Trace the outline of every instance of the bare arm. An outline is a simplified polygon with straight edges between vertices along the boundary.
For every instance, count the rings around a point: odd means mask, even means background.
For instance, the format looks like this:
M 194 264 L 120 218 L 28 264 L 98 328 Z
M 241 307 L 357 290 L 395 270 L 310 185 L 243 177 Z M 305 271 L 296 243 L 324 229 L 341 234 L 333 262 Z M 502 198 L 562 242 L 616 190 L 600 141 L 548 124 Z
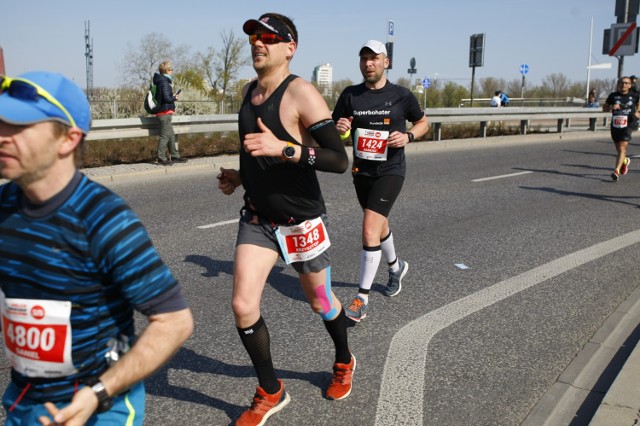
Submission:
M 105 372 L 100 378 L 109 395 L 114 395 L 149 376 L 167 362 L 190 336 L 193 330 L 193 319 L 190 309 L 185 309 L 179 311 L 149 316 L 149 324 L 130 351 L 119 361 Z M 50 403 L 45 404 L 56 423 L 52 423 L 45 417 L 40 417 L 40 422 L 44 425 L 58 424 L 69 426 L 83 425 L 93 414 L 98 405 L 98 400 L 90 387 L 84 387 L 76 393 L 68 406 L 60 410 Z
M 301 141 L 302 145 L 292 144 L 295 152 L 293 157 L 289 161 L 312 167 L 317 170 L 341 173 L 345 171 L 348 165 L 348 157 L 335 125 L 331 118 L 330 112 L 324 100 L 315 87 L 302 79 L 295 79 L 290 85 L 283 97 L 280 109 L 282 123 L 286 130 L 295 138 Z M 243 143 L 244 149 L 253 156 L 260 156 L 281 157 L 283 150 L 291 141 L 279 140 L 259 118 L 257 125 L 261 133 L 246 134 Z

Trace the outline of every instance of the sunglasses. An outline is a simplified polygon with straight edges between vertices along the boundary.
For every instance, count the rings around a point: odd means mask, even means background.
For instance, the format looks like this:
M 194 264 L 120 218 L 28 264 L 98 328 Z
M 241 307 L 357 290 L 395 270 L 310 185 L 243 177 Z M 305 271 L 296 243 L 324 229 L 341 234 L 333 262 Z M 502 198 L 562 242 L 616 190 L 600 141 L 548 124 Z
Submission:
M 283 37 L 276 34 L 270 33 L 264 33 L 260 34 L 253 34 L 249 36 L 249 41 L 252 46 L 259 40 L 264 44 L 271 45 L 269 44 L 274 44 L 282 42 L 289 41 Z
M 77 127 L 76 122 L 66 108 L 52 95 L 47 91 L 35 83 L 25 79 L 19 78 L 12 78 L 5 76 L 0 76 L 0 95 L 6 91 L 11 97 L 18 99 L 32 101 L 37 101 L 39 96 L 55 106 L 62 112 L 63 112 L 72 127 Z

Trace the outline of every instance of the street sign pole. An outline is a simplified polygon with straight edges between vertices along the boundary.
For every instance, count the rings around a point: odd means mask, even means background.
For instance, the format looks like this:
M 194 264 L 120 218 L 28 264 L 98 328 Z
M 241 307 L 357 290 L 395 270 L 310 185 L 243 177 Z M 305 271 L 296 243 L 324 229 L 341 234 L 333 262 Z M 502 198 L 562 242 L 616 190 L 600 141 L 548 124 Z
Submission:
M 529 68 L 528 64 L 522 64 L 520 67 L 520 73 L 522 74 L 521 89 L 521 104 L 523 107 L 524 103 L 524 94 L 525 80 L 525 76 L 528 72 Z
M 430 80 L 425 76 L 426 77 L 422 80 L 423 92 L 423 108 L 426 109 L 426 94 L 427 90 L 430 86 Z

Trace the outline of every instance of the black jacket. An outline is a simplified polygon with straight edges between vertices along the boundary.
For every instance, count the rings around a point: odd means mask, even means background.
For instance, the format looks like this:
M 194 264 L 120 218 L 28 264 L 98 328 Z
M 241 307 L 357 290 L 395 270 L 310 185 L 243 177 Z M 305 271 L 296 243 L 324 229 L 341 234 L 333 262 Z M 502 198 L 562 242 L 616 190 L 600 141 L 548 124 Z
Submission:
M 176 97 L 174 96 L 171 81 L 168 77 L 158 73 L 155 73 L 153 77 L 153 82 L 157 87 L 157 98 L 159 102 L 160 106 L 157 111 L 158 113 L 166 111 L 175 111 L 175 105 Z

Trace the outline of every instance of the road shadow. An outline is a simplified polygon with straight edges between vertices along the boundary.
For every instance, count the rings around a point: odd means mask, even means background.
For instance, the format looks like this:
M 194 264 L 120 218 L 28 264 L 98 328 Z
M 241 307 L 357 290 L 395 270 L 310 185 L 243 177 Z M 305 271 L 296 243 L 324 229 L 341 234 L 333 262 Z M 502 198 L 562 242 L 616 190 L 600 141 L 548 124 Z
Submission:
M 585 193 L 576 192 L 572 191 L 567 191 L 554 188 L 546 187 L 535 187 L 519 186 L 519 188 L 529 190 L 533 190 L 547 192 L 565 196 L 571 196 L 580 197 L 602 201 L 612 202 L 622 204 L 629 205 L 635 207 L 640 207 L 640 204 L 635 203 L 624 200 L 629 199 L 639 199 L 640 197 L 636 196 L 626 196 L 604 195 Z
M 237 418 L 246 407 L 229 403 L 222 399 L 201 392 L 191 388 L 171 384 L 168 374 L 170 369 L 199 373 L 244 378 L 257 376 L 251 365 L 233 365 L 197 353 L 190 349 L 182 347 L 171 360 L 171 361 L 152 376 L 145 380 L 145 387 L 148 394 L 163 397 L 178 401 L 183 401 L 202 405 L 222 411 L 231 419 Z M 298 380 L 305 381 L 322 390 L 326 388 L 331 380 L 332 375 L 329 371 L 300 372 L 276 369 L 277 377 L 284 380 Z M 218 388 L 219 393 L 224 394 L 224 389 Z
M 296 273 L 291 266 L 291 271 L 297 276 L 292 276 L 285 272 L 289 267 L 282 266 L 281 264 L 276 264 L 271 271 L 267 279 L 267 284 L 283 295 L 291 299 L 301 301 L 307 303 L 307 299 L 303 291 Z M 201 275 L 207 278 L 214 278 L 223 275 L 233 276 L 233 261 L 220 260 L 216 260 L 208 256 L 198 255 L 193 254 L 185 256 L 184 262 L 191 263 L 204 269 Z M 357 284 L 332 280 L 332 287 L 357 289 Z M 384 286 L 374 286 L 374 290 L 382 292 Z
M 606 181 L 603 179 L 601 174 L 581 173 L 562 172 L 558 170 L 545 169 L 523 168 L 517 167 L 513 167 L 512 170 L 529 171 L 536 173 L 543 173 L 551 175 L 566 176 L 602 181 Z M 581 167 L 583 166 L 577 165 L 568 165 L 571 167 Z M 585 168 L 589 168 L 591 166 L 584 166 Z

